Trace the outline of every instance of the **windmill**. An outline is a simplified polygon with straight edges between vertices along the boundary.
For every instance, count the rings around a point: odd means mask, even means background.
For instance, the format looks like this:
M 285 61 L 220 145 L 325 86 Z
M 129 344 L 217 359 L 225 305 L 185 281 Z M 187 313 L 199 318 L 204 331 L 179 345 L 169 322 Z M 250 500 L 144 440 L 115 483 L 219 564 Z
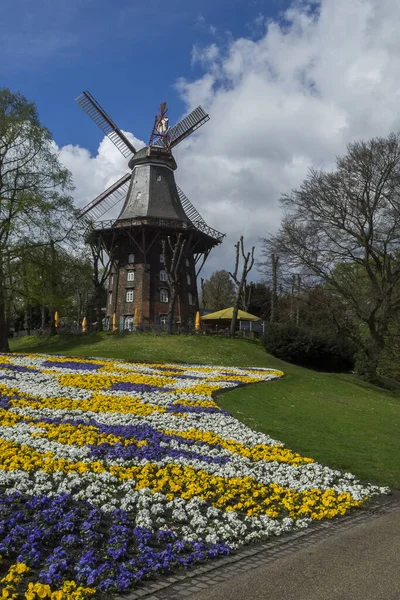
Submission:
M 154 122 L 148 145 L 138 151 L 91 94 L 85 91 L 75 100 L 100 128 L 127 160 L 127 173 L 83 208 L 79 215 L 91 228 L 91 238 L 111 255 L 113 260 L 106 314 L 109 322 L 115 314 L 120 328 L 132 328 L 135 312 L 139 314 L 141 325 L 164 324 L 168 289 L 163 268 L 162 239 L 168 238 L 173 241 L 179 237 L 185 239 L 185 254 L 182 269 L 176 319 L 182 323 L 193 321 L 198 307 L 196 278 L 212 248 L 221 243 L 224 235 L 208 226 L 175 181 L 174 172 L 178 166 L 171 152 L 176 146 L 209 120 L 208 114 L 199 106 L 174 126 L 169 127 L 168 108 L 166 102 L 161 103 Z M 120 204 L 121 208 L 117 218 L 100 221 L 103 216 Z

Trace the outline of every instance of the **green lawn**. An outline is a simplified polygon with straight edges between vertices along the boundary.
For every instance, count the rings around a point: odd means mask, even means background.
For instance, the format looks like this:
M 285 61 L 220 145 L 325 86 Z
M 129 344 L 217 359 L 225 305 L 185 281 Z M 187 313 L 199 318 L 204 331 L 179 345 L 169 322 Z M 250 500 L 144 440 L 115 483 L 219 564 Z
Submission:
M 288 364 L 267 354 L 256 341 L 200 336 L 169 336 L 146 334 L 104 334 L 77 335 L 68 339 L 61 337 L 50 338 L 28 337 L 11 341 L 11 351 L 54 353 L 82 356 L 95 356 L 148 361 L 179 362 L 239 366 L 258 366 L 279 368 L 285 372 L 285 378 L 269 383 L 256 384 L 218 395 L 218 403 L 252 428 L 267 433 L 283 442 L 289 447 L 332 467 L 350 471 L 362 479 L 400 489 L 400 395 L 362 382 L 351 375 L 321 373 Z

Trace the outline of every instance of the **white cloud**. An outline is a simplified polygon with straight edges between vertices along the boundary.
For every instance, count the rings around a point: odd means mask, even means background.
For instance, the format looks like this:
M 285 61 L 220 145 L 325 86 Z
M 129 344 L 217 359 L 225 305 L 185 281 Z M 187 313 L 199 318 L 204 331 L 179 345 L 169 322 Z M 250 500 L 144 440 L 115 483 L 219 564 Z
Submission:
M 231 41 L 225 48 L 212 46 L 196 51 L 196 59 L 204 68 L 204 76 L 194 81 L 179 80 L 178 88 L 190 109 L 201 103 L 210 112 L 211 122 L 199 130 L 198 138 L 187 142 L 187 153 L 181 152 L 180 169 L 177 177 L 182 187 L 210 225 L 228 233 L 222 248 L 210 255 L 210 266 L 232 268 L 234 252 L 233 246 L 241 232 L 245 235 L 246 246 L 259 245 L 257 238 L 277 229 L 281 215 L 278 200 L 280 195 L 299 185 L 311 166 L 332 168 L 336 155 L 346 152 L 346 144 L 357 139 L 383 135 L 400 129 L 399 97 L 400 93 L 400 38 L 396 29 L 400 16 L 400 4 L 395 0 L 323 0 L 312 8 L 296 3 L 286 12 L 284 23 L 268 22 L 262 36 L 255 40 L 242 38 Z
M 127 161 L 124 157 L 108 138 L 104 137 L 99 146 L 96 156 L 92 156 L 88 150 L 79 146 L 67 145 L 59 148 L 60 161 L 72 172 L 75 188 L 72 194 L 77 207 L 83 207 L 122 176 L 128 172 Z M 138 149 L 144 147 L 145 143 L 135 137 L 131 133 L 123 131 L 130 142 Z
M 178 162 L 177 181 L 209 225 L 228 234 L 222 246 L 210 254 L 205 272 L 207 276 L 216 268 L 233 269 L 234 244 L 242 233 L 247 247 L 259 246 L 258 237 L 278 227 L 280 220 L 279 196 L 300 184 L 310 166 L 332 167 L 336 155 L 345 153 L 347 143 L 400 130 L 400 39 L 396 26 L 400 19 L 400 3 L 395 0 L 323 0 L 311 7 L 296 2 L 285 14 L 285 19 L 280 22 L 266 22 L 264 32 L 255 39 L 240 38 L 193 50 L 192 59 L 203 68 L 203 75 L 194 81 L 179 79 L 176 87 L 190 110 L 201 103 L 210 113 L 211 121 L 178 147 L 176 154 Z M 84 149 L 66 147 L 61 149 L 62 160 L 74 173 L 79 199 L 89 200 L 125 172 L 125 161 L 106 139 L 100 146 L 98 155 L 92 159 Z

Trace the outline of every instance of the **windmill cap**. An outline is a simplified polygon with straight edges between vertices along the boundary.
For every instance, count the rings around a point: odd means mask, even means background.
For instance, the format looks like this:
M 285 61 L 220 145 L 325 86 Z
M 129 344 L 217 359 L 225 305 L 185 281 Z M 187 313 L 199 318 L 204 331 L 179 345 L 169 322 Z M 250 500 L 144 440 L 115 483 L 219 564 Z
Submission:
M 164 149 L 163 148 L 161 152 L 161 147 L 153 146 L 146 146 L 138 151 L 129 161 L 129 168 L 132 169 L 138 164 L 144 164 L 150 162 L 154 163 L 155 162 L 161 165 L 165 165 L 175 170 L 177 169 L 177 164 L 171 152 Z

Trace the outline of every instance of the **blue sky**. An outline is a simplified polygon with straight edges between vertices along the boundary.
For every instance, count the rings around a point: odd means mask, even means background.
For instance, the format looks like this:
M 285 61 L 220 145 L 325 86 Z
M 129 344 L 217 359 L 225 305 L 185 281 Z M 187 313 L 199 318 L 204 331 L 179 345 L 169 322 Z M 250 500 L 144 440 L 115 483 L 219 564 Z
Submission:
M 36 100 L 43 123 L 52 131 L 63 163 L 72 173 L 76 189 L 72 192 L 77 206 L 83 206 L 128 171 L 125 159 L 73 100 L 84 90 L 89 90 L 121 128 L 147 143 L 159 102 L 167 100 L 171 125 L 189 108 L 202 104 L 212 120 L 174 149 L 178 165 L 176 181 L 209 225 L 227 234 L 223 244 L 211 253 L 204 272 L 205 277 L 218 268 L 233 269 L 235 242 L 244 234 L 246 248 L 256 245 L 256 258 L 260 257 L 260 237 L 277 230 L 282 218 L 279 197 L 300 185 L 310 167 L 332 169 L 336 156 L 345 154 L 347 143 L 400 131 L 400 37 L 398 33 L 400 2 L 396 0 L 168 0 L 2 0 L 0 27 L 0 84 L 22 92 L 29 100 Z
M 3 58 L 0 65 L 1 85 L 20 90 L 29 99 L 37 102 L 42 122 L 51 130 L 58 145 L 79 144 L 96 151 L 101 134 L 73 101 L 86 88 L 93 94 L 121 128 L 133 131 L 136 136 L 147 141 L 158 104 L 165 99 L 169 103 L 172 123 L 179 118 L 185 108 L 174 86 L 178 78 L 194 79 L 199 76 L 200 66 L 191 62 L 193 46 L 203 46 L 216 42 L 223 45 L 240 36 L 256 38 L 261 32 L 258 24 L 260 17 L 277 18 L 284 7 L 284 0 L 203 0 L 199 2 L 190 0 L 55 0 L 3 0 L 0 28 L 0 50 Z

